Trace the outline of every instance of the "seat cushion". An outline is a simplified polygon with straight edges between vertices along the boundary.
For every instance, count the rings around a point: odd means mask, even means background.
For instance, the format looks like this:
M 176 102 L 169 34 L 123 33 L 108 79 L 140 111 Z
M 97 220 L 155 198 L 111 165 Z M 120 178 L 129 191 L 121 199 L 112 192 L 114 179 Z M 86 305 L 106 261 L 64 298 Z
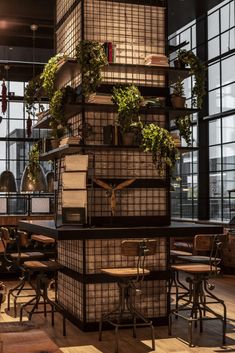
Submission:
M 138 275 L 143 276 L 143 275 L 147 275 L 151 272 L 149 270 L 141 268 L 140 267 L 139 272 L 136 267 L 132 267 L 134 268 L 113 268 L 101 269 L 101 272 L 107 274 L 111 276 L 118 277 L 137 277 Z
M 178 271 L 182 271 L 187 273 L 196 274 L 204 274 L 212 272 L 214 273 L 218 273 L 220 272 L 220 268 L 208 265 L 209 264 L 205 264 L 199 263 L 201 264 L 195 263 L 186 263 L 188 264 L 184 264 L 172 265 L 171 268 Z
M 39 242 L 45 244 L 51 244 L 55 243 L 55 239 L 44 235 L 37 235 L 35 234 L 31 236 L 31 239 Z
M 22 265 L 27 269 L 37 271 L 43 271 L 47 272 L 52 271 L 57 271 L 61 266 L 55 261 L 27 261 Z
M 178 250 L 170 250 L 170 255 L 174 257 L 181 257 L 179 256 L 183 257 L 193 255 L 191 254 L 193 253 L 184 251 Z

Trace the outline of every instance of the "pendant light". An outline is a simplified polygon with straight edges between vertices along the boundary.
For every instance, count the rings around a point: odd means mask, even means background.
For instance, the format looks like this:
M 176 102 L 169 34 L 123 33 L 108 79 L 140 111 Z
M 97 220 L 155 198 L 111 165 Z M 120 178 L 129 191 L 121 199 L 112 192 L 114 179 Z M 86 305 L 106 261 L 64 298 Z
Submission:
M 4 171 L 3 171 L 0 176 L 0 192 L 17 192 L 17 190 L 15 178 L 12 172 L 8 170 Z
M 36 173 L 37 173 L 37 177 L 36 180 L 32 179 L 29 166 L 27 166 L 25 167 L 21 181 L 20 190 L 22 192 L 47 192 L 47 183 L 46 179 L 45 174 L 41 165 L 38 165 Z

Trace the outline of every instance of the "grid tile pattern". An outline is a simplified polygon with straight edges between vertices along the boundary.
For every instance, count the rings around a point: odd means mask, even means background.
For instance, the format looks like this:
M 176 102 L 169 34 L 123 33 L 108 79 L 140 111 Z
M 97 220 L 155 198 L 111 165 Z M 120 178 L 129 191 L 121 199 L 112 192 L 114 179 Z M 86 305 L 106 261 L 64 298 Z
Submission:
M 77 0 L 57 0 L 56 3 L 56 15 L 57 23 L 58 23 L 71 7 L 75 2 Z

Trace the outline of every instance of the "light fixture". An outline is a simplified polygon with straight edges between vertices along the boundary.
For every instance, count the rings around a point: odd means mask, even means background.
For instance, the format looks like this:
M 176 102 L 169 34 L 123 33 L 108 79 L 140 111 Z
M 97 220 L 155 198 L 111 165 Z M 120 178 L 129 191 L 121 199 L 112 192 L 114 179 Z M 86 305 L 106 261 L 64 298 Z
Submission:
M 16 192 L 17 190 L 15 178 L 12 172 L 8 170 L 4 171 L 3 171 L 0 176 L 0 192 Z
M 37 173 L 37 177 L 36 180 L 33 180 L 30 173 L 29 166 L 27 166 L 25 167 L 21 181 L 21 183 L 20 188 L 21 192 L 36 192 L 34 191 L 41 192 L 47 192 L 47 183 L 46 179 L 45 174 L 41 165 L 38 165 Z
M 49 173 L 48 171 L 46 175 L 47 185 L 48 189 L 46 190 L 50 193 L 53 193 L 54 191 L 54 173 L 53 171 L 49 171 Z

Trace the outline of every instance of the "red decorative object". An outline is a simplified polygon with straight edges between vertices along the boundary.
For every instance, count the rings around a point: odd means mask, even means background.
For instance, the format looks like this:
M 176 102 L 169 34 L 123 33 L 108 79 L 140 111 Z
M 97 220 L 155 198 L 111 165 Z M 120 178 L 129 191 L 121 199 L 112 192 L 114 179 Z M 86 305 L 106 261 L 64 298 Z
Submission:
M 3 79 L 2 88 L 2 112 L 4 115 L 7 110 L 7 88 L 5 84 L 5 79 Z
M 31 120 L 30 115 L 28 115 L 27 124 L 27 136 L 28 138 L 31 137 L 32 131 L 32 118 Z

